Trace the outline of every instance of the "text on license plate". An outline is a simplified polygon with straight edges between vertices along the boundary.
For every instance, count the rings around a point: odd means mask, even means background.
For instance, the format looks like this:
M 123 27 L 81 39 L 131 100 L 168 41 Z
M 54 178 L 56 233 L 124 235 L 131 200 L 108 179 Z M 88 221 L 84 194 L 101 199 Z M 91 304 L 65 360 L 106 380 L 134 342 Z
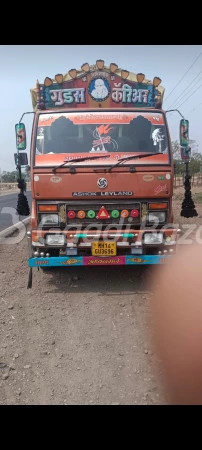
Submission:
M 99 242 L 93 242 L 92 245 L 92 255 L 95 256 L 99 255 L 100 256 L 115 256 L 116 254 L 116 242 L 105 242 L 101 241 Z

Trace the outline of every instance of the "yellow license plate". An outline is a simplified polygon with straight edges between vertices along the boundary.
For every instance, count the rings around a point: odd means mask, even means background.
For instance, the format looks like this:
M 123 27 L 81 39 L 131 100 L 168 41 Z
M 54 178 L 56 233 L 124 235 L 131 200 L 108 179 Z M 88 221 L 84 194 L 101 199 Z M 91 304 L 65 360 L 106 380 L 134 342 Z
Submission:
M 100 241 L 98 242 L 94 242 L 93 241 L 91 251 L 92 249 L 92 255 L 95 256 L 115 256 L 117 252 L 116 249 L 116 242 L 108 242 Z

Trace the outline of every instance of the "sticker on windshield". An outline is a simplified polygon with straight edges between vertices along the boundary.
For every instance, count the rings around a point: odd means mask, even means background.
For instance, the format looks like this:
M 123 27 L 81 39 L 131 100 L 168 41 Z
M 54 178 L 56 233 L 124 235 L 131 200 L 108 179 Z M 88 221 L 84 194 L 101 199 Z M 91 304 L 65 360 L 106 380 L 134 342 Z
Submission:
M 115 139 L 112 139 L 110 135 L 109 134 L 114 128 L 115 127 L 110 127 L 110 125 L 102 125 L 98 127 L 93 131 L 93 135 L 94 139 L 92 143 L 92 148 L 89 153 L 94 152 L 100 152 L 117 151 L 118 149 L 118 145 Z
M 161 129 L 160 128 L 156 128 L 152 133 L 153 144 L 154 146 L 158 146 L 158 151 L 161 152 L 162 152 L 162 141 L 164 141 L 165 137 L 165 135 L 163 134 Z

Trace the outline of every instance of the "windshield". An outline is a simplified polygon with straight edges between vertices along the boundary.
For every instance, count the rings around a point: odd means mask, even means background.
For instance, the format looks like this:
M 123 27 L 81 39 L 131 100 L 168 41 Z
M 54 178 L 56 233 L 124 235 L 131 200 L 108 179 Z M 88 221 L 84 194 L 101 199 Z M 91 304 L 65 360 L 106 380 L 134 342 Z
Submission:
M 83 157 L 105 154 L 110 153 L 110 159 L 115 160 L 127 156 L 147 153 L 164 154 L 159 156 L 159 162 L 166 164 L 168 162 L 168 144 L 167 133 L 163 114 L 152 112 L 116 112 L 77 112 L 72 113 L 68 112 L 54 113 L 43 113 L 39 115 L 37 132 L 36 147 L 35 149 L 36 157 L 35 161 L 36 165 L 52 165 L 66 161 Z M 109 164 L 108 158 L 104 164 Z M 153 158 L 149 158 L 150 165 Z

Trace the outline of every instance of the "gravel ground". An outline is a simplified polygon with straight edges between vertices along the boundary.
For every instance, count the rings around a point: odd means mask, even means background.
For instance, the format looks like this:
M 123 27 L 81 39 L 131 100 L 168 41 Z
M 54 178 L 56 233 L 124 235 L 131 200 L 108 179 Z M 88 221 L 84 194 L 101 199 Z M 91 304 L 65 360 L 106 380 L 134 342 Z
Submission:
M 0 383 L 0 404 L 113 404 L 166 404 L 166 395 L 161 387 L 160 369 L 152 348 L 152 338 L 150 334 L 151 323 L 149 303 L 152 299 L 149 280 L 155 269 L 151 267 L 91 267 L 62 269 L 53 269 L 46 272 L 34 270 L 33 285 L 32 290 L 26 290 L 28 273 L 26 261 L 27 255 L 27 243 L 25 239 L 17 245 L 0 245 Z M 175 220 L 182 220 L 179 215 L 181 202 L 175 199 Z M 202 215 L 202 205 L 198 206 L 197 211 Z M 201 225 L 200 217 L 194 221 Z

